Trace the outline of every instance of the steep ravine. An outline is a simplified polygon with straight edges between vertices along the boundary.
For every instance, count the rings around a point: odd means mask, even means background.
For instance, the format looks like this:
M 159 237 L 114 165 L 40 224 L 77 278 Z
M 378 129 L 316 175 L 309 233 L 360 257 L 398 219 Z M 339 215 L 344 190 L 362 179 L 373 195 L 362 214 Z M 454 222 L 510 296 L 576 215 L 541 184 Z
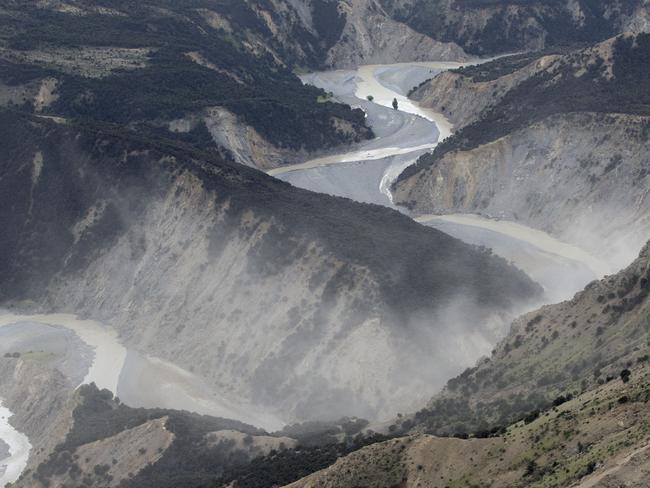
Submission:
M 5 113 L 6 129 L 30 148 L 27 154 L 14 145 L 4 165 L 8 169 L 7 194 L 16 212 L 2 215 L 3 223 L 25 222 L 21 232 L 0 242 L 13 258 L 3 263 L 9 278 L 1 290 L 17 310 L 63 310 L 98 319 L 117 329 L 121 340 L 131 348 L 171 361 L 205 380 L 222 399 L 242 399 L 282 416 L 284 421 L 357 415 L 380 418 L 414 407 L 445 381 L 491 349 L 504 332 L 508 320 L 540 299 L 540 290 L 503 261 L 415 223 L 393 211 L 300 191 L 249 170 L 169 141 L 143 141 L 114 128 L 65 124 Z M 52 212 L 57 213 L 59 226 L 50 224 Z
M 418 225 L 399 213 L 377 206 L 365 206 L 296 189 L 261 174 L 170 143 L 141 142 L 129 134 L 55 123 L 5 112 L 1 124 L 16 137 L 2 162 L 7 176 L 3 181 L 2 225 L 22 230 L 2 236 L 2 297 L 25 307 L 24 299 L 33 299 L 40 310 L 73 312 L 114 326 L 126 345 L 174 363 L 204 378 L 222 395 L 242 398 L 291 419 L 330 418 L 343 415 L 382 416 L 413 402 L 487 350 L 501 333 L 502 319 L 539 296 L 540 289 L 525 276 L 501 260 L 433 230 Z M 452 356 L 447 345 L 456 344 Z
M 436 87 L 439 79 L 462 78 L 457 71 L 445 71 L 461 67 L 460 73 L 466 70 L 480 71 L 483 66 L 490 66 L 489 60 L 476 60 L 466 63 L 436 62 L 362 66 L 355 70 L 340 70 L 308 74 L 302 77 L 306 83 L 314 84 L 332 93 L 340 101 L 362 107 L 367 115 L 367 122 L 378 137 L 356 146 L 352 151 L 311 160 L 270 170 L 269 173 L 294 185 L 310 190 L 403 209 L 394 205 L 391 184 L 404 169 L 450 136 L 454 127 L 438 110 L 440 103 L 432 105 L 428 99 L 422 102 L 411 100 L 405 96 L 410 89 L 433 76 L 433 80 L 423 83 L 416 93 Z M 571 296 L 591 280 L 611 271 L 611 265 L 574 245 L 570 245 L 536 229 L 506 221 L 482 219 L 477 216 L 456 214 L 447 216 L 419 215 L 416 220 L 425 225 L 434 227 L 469 243 L 490 248 L 497 254 L 513 262 L 544 287 L 547 303 L 563 300 Z M 484 100 L 489 105 L 488 88 L 475 88 L 467 82 L 458 92 L 459 100 Z M 457 102 L 452 88 L 458 84 L 446 84 L 441 103 Z M 500 58 L 498 62 L 508 65 L 521 63 L 520 56 Z M 541 67 L 524 70 L 527 74 L 516 77 L 521 81 Z M 398 101 L 397 111 L 392 106 L 393 98 Z M 514 86 L 514 82 L 504 82 L 504 86 Z M 467 107 L 463 113 L 470 114 L 471 110 Z

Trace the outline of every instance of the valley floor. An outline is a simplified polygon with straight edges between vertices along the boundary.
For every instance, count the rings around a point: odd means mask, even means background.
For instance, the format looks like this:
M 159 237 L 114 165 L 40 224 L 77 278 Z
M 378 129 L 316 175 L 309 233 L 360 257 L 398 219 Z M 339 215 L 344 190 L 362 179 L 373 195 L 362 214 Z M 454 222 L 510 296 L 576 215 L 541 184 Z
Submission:
M 453 127 L 442 114 L 421 106 L 408 98 L 407 94 L 412 88 L 446 70 L 468 65 L 473 63 L 430 62 L 362 66 L 355 70 L 339 70 L 302 75 L 303 82 L 320 87 L 342 102 L 360 107 L 366 112 L 368 122 L 377 136 L 346 153 L 322 157 L 299 164 L 276 168 L 267 172 L 292 184 L 313 191 L 346 197 L 361 202 L 380 204 L 404 211 L 393 204 L 390 186 L 404 168 L 414 163 L 418 157 L 434 148 L 438 143 L 451 135 Z M 441 230 L 468 243 L 491 248 L 497 254 L 513 262 L 544 287 L 546 294 L 545 304 L 568 299 L 588 283 L 616 270 L 612 265 L 575 246 L 564 243 L 542 231 L 511 222 L 486 218 L 476 215 L 418 216 L 415 221 Z M 398 110 L 392 108 L 394 98 L 398 103 Z

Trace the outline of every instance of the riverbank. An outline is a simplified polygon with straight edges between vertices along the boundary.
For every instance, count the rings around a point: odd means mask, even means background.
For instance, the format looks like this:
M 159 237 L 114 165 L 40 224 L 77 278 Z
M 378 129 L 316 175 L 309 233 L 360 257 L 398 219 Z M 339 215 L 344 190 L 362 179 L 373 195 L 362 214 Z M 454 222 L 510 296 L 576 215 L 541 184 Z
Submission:
M 587 283 L 606 274 L 609 266 L 580 248 L 563 242 L 545 233 L 510 221 L 491 219 L 471 214 L 456 214 L 452 215 L 434 215 L 417 217 L 414 219 L 424 225 L 433 227 L 468 243 L 489 248 L 496 254 L 514 263 L 545 289 L 546 303 L 556 303 L 568 299 L 584 288 Z
M 119 377 L 123 367 L 126 356 L 126 348 L 119 343 L 117 332 L 97 321 L 80 319 L 71 314 L 48 314 L 16 315 L 12 313 L 0 314 L 0 327 L 25 322 L 48 324 L 63 327 L 75 333 L 82 341 L 93 349 L 93 359 L 86 375 L 80 384 L 94 383 L 101 389 L 105 388 L 115 393 L 118 389 Z

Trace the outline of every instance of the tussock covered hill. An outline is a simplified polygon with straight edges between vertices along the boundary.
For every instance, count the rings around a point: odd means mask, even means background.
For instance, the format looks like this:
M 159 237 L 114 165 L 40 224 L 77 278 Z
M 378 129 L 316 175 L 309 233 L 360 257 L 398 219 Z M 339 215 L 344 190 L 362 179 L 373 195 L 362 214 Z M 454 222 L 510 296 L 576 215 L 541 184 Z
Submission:
M 634 258 L 650 233 L 650 200 L 646 199 L 649 175 L 650 81 L 650 34 L 618 36 L 588 48 L 563 54 L 527 55 L 443 74 L 420 87 L 411 95 L 436 109 L 443 110 L 457 125 L 456 133 L 432 152 L 405 170 L 394 184 L 394 200 L 418 213 L 477 213 L 514 220 L 546 231 L 566 241 L 574 243 L 610 261 L 613 270 L 622 267 Z M 458 105 L 459 98 L 468 103 Z
M 626 384 L 618 377 L 605 384 L 569 400 L 558 399 L 557 405 L 542 412 L 538 416 L 517 422 L 493 437 L 466 439 L 433 436 L 425 434 L 408 436 L 373 444 L 338 460 L 331 466 L 289 485 L 290 488 L 389 488 L 393 486 L 443 488 L 451 486 L 491 486 L 497 488 L 540 488 L 544 487 L 607 488 L 619 487 L 646 488 L 649 477 L 650 448 L 647 440 L 649 432 L 650 368 L 645 364 L 633 367 L 631 378 Z
M 423 227 L 395 211 L 300 190 L 258 172 L 169 141 L 153 141 L 111 126 L 79 125 L 3 111 L 0 124 L 7 143 L 0 159 L 0 224 L 5 231 L 0 238 L 0 298 L 3 302 L 33 300 L 42 308 L 80 313 L 113 324 L 127 344 L 195 371 L 226 397 L 244 398 L 286 418 L 335 418 L 342 415 L 373 416 L 390 412 L 431 390 L 486 351 L 502 333 L 503 319 L 540 296 L 540 288 L 505 261 L 434 230 Z

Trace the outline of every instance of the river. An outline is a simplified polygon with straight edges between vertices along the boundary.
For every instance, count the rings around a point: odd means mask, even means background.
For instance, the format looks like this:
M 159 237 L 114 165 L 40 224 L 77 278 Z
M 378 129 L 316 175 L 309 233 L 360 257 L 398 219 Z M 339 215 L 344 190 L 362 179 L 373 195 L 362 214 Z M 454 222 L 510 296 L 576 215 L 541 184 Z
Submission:
M 0 487 L 4 487 L 7 484 L 16 481 L 26 466 L 31 446 L 27 436 L 15 429 L 9 422 L 13 414 L 9 409 L 3 406 L 2 400 L 0 397 L 0 440 L 8 447 L 0 446 Z
M 94 383 L 101 389 L 108 389 L 119 397 L 126 404 L 133 407 L 155 407 L 186 410 L 214 416 L 237 419 L 273 431 L 285 426 L 282 420 L 266 412 L 261 411 L 243 401 L 226 400 L 198 376 L 171 363 L 155 357 L 144 355 L 123 345 L 115 329 L 98 321 L 83 319 L 71 314 L 16 314 L 0 310 L 0 355 L 17 351 L 31 351 L 50 354 L 57 357 L 65 356 L 65 360 L 56 365 L 70 378 L 78 377 L 79 385 Z M 12 415 L 7 408 L 0 409 L 0 439 L 10 446 L 11 457 L 2 459 L 3 451 L 0 447 L 0 466 L 7 463 L 8 467 L 5 475 L 0 480 L 7 482 L 24 468 L 30 447 L 26 437 L 8 424 L 7 419 Z M 66 341 L 67 347 L 61 345 L 62 332 L 73 333 L 77 338 L 73 341 Z
M 333 93 L 337 100 L 363 109 L 377 138 L 361 143 L 344 154 L 328 155 L 298 164 L 270 170 L 269 174 L 309 190 L 347 197 L 358 201 L 379 204 L 394 208 L 389 189 L 391 183 L 403 169 L 451 134 L 453 127 L 443 116 L 416 104 L 405 96 L 410 89 L 443 70 L 458 67 L 462 64 L 434 62 L 363 66 L 357 69 L 313 73 L 303 76 L 303 82 L 313 84 Z M 279 419 L 239 402 L 227 402 L 195 375 L 171 363 L 130 350 L 121 343 L 116 331 L 108 325 L 66 314 L 18 315 L 0 312 L 0 327 L 13 327 L 12 331 L 30 331 L 29 327 L 56 328 L 72 332 L 92 351 L 88 359 L 81 350 L 76 352 L 85 372 L 79 384 L 94 383 L 115 393 L 127 404 L 133 406 L 179 408 L 212 415 L 238 419 L 271 430 L 279 429 L 283 424 Z M 517 265 L 546 289 L 546 302 L 555 302 L 569 297 L 591 280 L 611 271 L 610 267 L 577 247 L 566 244 L 540 231 L 512 222 L 493 220 L 471 215 L 421 216 L 415 219 L 422 224 L 435 227 L 468 243 L 486 246 Z M 11 412 L 0 403 L 0 437 L 9 447 L 9 458 L 0 447 L 0 482 L 0 486 L 17 478 L 24 468 L 31 447 L 27 438 L 8 423 Z M 31 335 L 30 349 L 38 350 L 56 343 L 44 338 L 52 335 Z M 398 110 L 392 108 L 393 98 L 398 102 Z M 0 342 L 0 354 L 5 352 Z
M 299 164 L 272 169 L 268 173 L 294 185 L 314 191 L 346 197 L 361 202 L 380 204 L 405 212 L 393 204 L 389 186 L 403 169 L 416 161 L 419 156 L 432 150 L 442 140 L 452 134 L 453 126 L 440 114 L 420 106 L 406 96 L 410 89 L 444 70 L 459 67 L 460 63 L 432 62 L 361 66 L 355 70 L 339 70 L 307 74 L 302 77 L 303 82 L 317 86 L 333 94 L 336 100 L 364 110 L 368 124 L 372 127 L 377 137 L 362 143 L 345 153 L 324 156 Z M 611 264 L 598 259 L 578 247 L 562 242 L 546 233 L 514 222 L 486 218 L 476 215 L 448 215 L 444 216 L 420 216 L 414 219 L 424 225 L 437 228 L 468 243 L 488 247 L 526 272 L 546 289 L 545 303 L 553 303 L 569 298 L 592 280 L 614 271 Z M 394 98 L 398 103 L 398 110 L 392 108 Z

